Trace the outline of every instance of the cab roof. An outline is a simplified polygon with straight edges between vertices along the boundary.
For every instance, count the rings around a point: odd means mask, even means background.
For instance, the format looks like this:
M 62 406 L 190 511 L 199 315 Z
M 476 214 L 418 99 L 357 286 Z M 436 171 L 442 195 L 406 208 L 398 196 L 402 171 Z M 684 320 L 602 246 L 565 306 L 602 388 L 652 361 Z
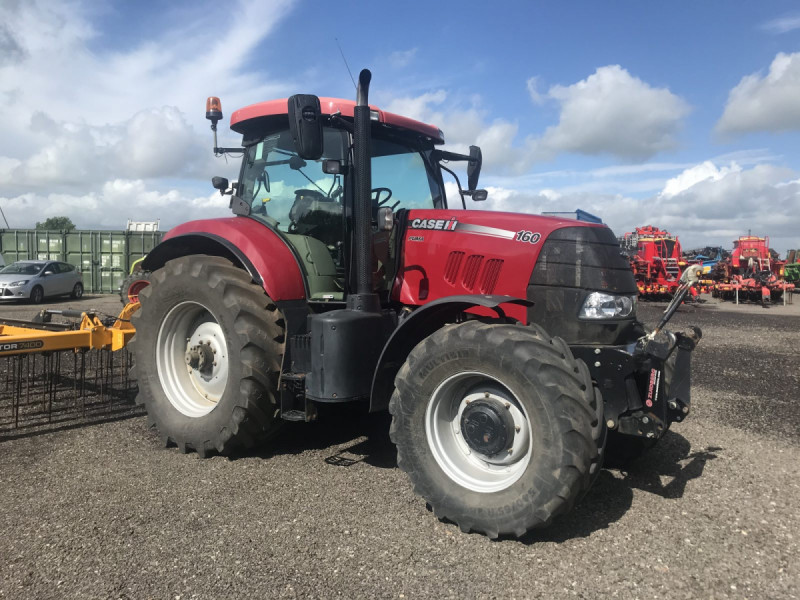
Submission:
M 230 121 L 230 128 L 237 133 L 244 133 L 246 122 L 263 117 L 279 116 L 288 114 L 288 99 L 284 98 L 255 104 L 239 109 L 232 113 Z M 444 138 L 443 133 L 438 127 L 386 111 L 370 105 L 374 120 L 391 126 L 416 132 L 432 139 L 435 144 L 444 144 Z M 344 118 L 353 118 L 356 104 L 354 101 L 327 97 L 320 97 L 320 102 L 322 114 L 329 115 L 339 112 Z

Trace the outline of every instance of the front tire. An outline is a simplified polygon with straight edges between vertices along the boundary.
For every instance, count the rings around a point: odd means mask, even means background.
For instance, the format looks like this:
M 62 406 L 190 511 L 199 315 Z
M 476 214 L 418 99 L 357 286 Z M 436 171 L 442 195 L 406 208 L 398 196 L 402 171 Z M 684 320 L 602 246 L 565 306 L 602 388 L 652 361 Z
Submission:
M 174 259 L 152 274 L 151 282 L 140 294 L 141 309 L 133 315 L 136 331 L 132 344 L 139 389 L 137 403 L 145 405 L 151 426 L 156 428 L 164 445 L 175 443 L 183 453 L 194 449 L 203 458 L 213 450 L 225 454 L 258 444 L 276 433 L 281 424 L 277 395 L 284 341 L 283 319 L 276 306 L 247 273 L 223 258 L 201 255 Z
M 30 302 L 33 304 L 39 304 L 43 302 L 44 296 L 43 287 L 36 285 L 32 290 L 30 296 Z
M 430 504 L 437 517 L 455 522 L 464 531 L 477 531 L 494 538 L 500 535 L 521 536 L 531 529 L 548 525 L 555 516 L 567 512 L 588 489 L 600 468 L 606 432 L 602 416 L 602 400 L 584 363 L 573 358 L 568 346 L 558 338 L 550 338 L 541 328 L 470 321 L 459 325 L 449 325 L 427 337 L 412 351 L 396 378 L 396 388 L 389 407 L 393 417 L 391 436 L 398 449 L 398 466 L 408 473 L 416 492 Z

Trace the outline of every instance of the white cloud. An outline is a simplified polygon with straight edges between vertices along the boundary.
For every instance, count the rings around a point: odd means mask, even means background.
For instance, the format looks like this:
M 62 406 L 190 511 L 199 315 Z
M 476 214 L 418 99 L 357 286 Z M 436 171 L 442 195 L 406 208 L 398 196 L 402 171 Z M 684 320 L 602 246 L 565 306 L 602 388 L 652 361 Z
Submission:
M 731 90 L 722 116 L 716 126 L 717 132 L 734 134 L 758 131 L 780 132 L 800 129 L 800 53 L 787 54 L 779 53 L 772 62 L 768 73 L 764 76 L 759 73 L 750 74 L 742 78 L 738 85 Z
M 796 219 L 789 219 L 786 215 L 800 214 L 800 180 L 793 170 L 762 163 L 747 170 L 734 163 L 719 165 L 707 161 L 688 168 L 666 182 L 660 192 L 643 197 L 632 197 L 626 194 L 583 191 L 572 186 L 558 188 L 514 187 L 510 178 L 505 186 L 487 186 L 489 198 L 484 204 L 472 204 L 472 208 L 539 214 L 543 212 L 568 212 L 579 208 L 599 216 L 619 235 L 645 224 L 660 226 L 679 236 L 685 248 L 719 245 L 730 249 L 733 239 L 750 231 L 755 235 L 770 236 L 771 246 L 783 252 L 789 248 L 800 247 L 800 234 Z
M 687 190 L 698 183 L 708 181 L 719 181 L 732 172 L 741 172 L 741 167 L 735 163 L 731 163 L 730 167 L 724 167 L 718 168 L 712 161 L 706 161 L 702 163 L 686 169 L 678 175 L 668 180 L 665 185 L 661 193 L 662 198 L 669 198 Z
M 776 34 L 780 34 L 795 30 L 800 28 L 800 14 L 796 13 L 785 15 L 762 24 L 761 28 L 766 31 Z
M 207 196 L 192 196 L 175 189 L 160 191 L 150 189 L 144 181 L 116 179 L 104 183 L 98 191 L 71 194 L 67 193 L 28 192 L 12 197 L 0 197 L 0 203 L 11 228 L 32 228 L 37 220 L 43 220 L 49 216 L 69 215 L 79 229 L 121 229 L 129 218 L 136 220 L 161 220 L 162 227 L 170 227 L 187 220 L 187 215 L 200 215 L 209 218 L 231 215 L 228 209 L 229 196 L 222 197 L 216 190 Z
M 539 92 L 538 88 L 539 82 L 539 78 L 535 76 L 528 79 L 526 83 L 527 90 L 534 104 L 541 105 L 545 103 L 547 99 L 547 95 Z
M 600 67 L 589 77 L 569 86 L 552 85 L 546 93 L 540 93 L 538 77 L 532 77 L 525 83 L 532 101 L 539 104 L 552 101 L 560 105 L 559 123 L 547 129 L 541 137 L 529 136 L 518 140 L 519 124 L 505 119 L 488 120 L 487 112 L 481 108 L 480 97 L 472 98 L 468 108 L 460 107 L 458 101 L 451 100 L 446 91 L 441 89 L 410 97 L 396 97 L 386 104 L 387 110 L 441 126 L 449 147 L 464 152 L 471 143 L 482 146 L 485 164 L 489 167 L 521 174 L 537 161 L 548 159 L 565 152 L 600 155 L 607 154 L 630 160 L 643 160 L 677 145 L 676 136 L 689 109 L 686 103 L 667 89 L 655 88 L 632 76 L 618 65 Z
M 444 131 L 448 149 L 457 152 L 467 153 L 469 145 L 477 144 L 481 147 L 485 166 L 520 171 L 529 165 L 530 150 L 526 148 L 516 148 L 513 144 L 518 131 L 518 125 L 503 119 L 487 120 L 487 112 L 480 107 L 480 98 L 472 98 L 469 108 L 459 107 L 457 102 L 447 106 L 448 94 L 443 90 L 438 90 L 411 97 L 395 97 L 388 102 L 385 107 L 387 111 L 397 113 L 424 122 L 435 124 Z
M 0 182 L 14 188 L 51 189 L 53 185 L 91 187 L 113 178 L 129 178 L 190 177 L 200 174 L 205 177 L 214 167 L 208 141 L 194 131 L 176 107 L 161 107 L 138 112 L 124 123 L 95 126 L 79 123 L 56 122 L 44 113 L 38 112 L 31 117 L 31 133 L 42 136 L 43 140 L 39 150 L 23 160 L 6 158 L 0 159 Z
M 388 58 L 389 64 L 395 68 L 403 68 L 409 65 L 412 62 L 418 50 L 416 47 L 411 49 L 403 51 L 396 51 L 391 53 Z
M 538 152 L 546 157 L 562 152 L 572 152 L 591 155 L 608 154 L 630 160 L 644 160 L 662 151 L 677 147 L 677 135 L 683 119 L 690 111 L 686 102 L 665 88 L 655 88 L 635 77 L 617 64 L 598 68 L 594 74 L 570 86 L 553 85 L 547 93 L 548 97 L 561 104 L 561 112 L 558 124 L 547 129 L 537 144 Z
M 31 0 L 27 2 L 0 2 L 0 192 L 2 205 L 12 227 L 28 227 L 50 215 L 65 214 L 81 226 L 121 228 L 128 217 L 160 219 L 168 226 L 190 219 L 225 214 L 226 198 L 199 196 L 193 189 L 210 190 L 197 181 L 217 174 L 235 178 L 236 163 L 212 159 L 212 139 L 204 113 L 204 99 L 211 94 L 221 96 L 228 109 L 283 95 L 294 85 L 271 78 L 268 73 L 243 68 L 258 47 L 262 64 L 269 64 L 270 52 L 280 58 L 280 51 L 261 44 L 291 8 L 291 0 L 257 3 L 241 1 L 235 6 L 224 6 L 226 18 L 220 21 L 213 6 L 187 19 L 188 12 L 161 12 L 158 31 L 123 49 L 93 26 L 97 6 L 88 2 Z M 220 126 L 220 146 L 236 146 L 240 138 Z

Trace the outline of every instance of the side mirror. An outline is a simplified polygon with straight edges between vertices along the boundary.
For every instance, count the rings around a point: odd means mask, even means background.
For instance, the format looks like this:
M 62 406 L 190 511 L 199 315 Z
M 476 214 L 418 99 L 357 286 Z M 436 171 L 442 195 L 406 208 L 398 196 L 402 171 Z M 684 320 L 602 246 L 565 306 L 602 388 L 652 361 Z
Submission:
M 215 189 L 219 190 L 221 195 L 225 193 L 223 192 L 229 187 L 229 183 L 228 179 L 223 177 L 216 176 L 211 179 L 212 185 Z
M 55 273 L 52 271 L 47 270 L 49 271 L 43 271 L 45 272 L 41 275 L 46 276 L 52 275 Z
M 487 200 L 488 196 L 488 191 L 484 189 L 477 189 L 471 191 L 470 195 L 474 201 L 483 201 Z
M 322 166 L 323 173 L 327 174 L 336 175 L 343 173 L 343 166 L 340 160 L 331 159 L 327 159 L 323 161 Z
M 481 149 L 477 146 L 469 146 L 470 153 L 469 154 L 470 158 L 467 169 L 468 181 L 468 189 L 471 191 L 476 191 L 482 164 L 482 154 Z M 477 200 L 478 199 L 473 196 L 473 199 Z
M 298 94 L 288 98 L 288 116 L 291 135 L 295 143 L 298 155 L 303 159 L 316 160 L 322 156 L 323 150 L 323 140 L 321 110 L 320 102 L 318 96 Z

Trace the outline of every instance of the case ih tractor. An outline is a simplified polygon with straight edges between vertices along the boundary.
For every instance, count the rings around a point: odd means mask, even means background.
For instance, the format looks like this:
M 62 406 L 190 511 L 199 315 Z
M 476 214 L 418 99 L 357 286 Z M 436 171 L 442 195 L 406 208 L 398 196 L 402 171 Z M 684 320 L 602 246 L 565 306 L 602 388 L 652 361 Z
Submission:
M 151 272 L 151 284 L 140 291 L 134 347 L 139 396 L 163 442 L 203 456 L 254 446 L 276 434 L 283 422 L 315 420 L 319 405 L 364 402 L 372 412 L 390 410 L 399 465 L 438 517 L 489 536 L 520 535 L 568 511 L 587 490 L 601 468 L 607 432 L 653 441 L 689 412 L 690 355 L 700 332 L 672 333 L 663 329 L 669 310 L 656 330 L 647 333 L 635 315 L 637 286 L 612 232 L 605 226 L 548 217 L 464 210 L 466 201 L 487 197 L 477 186 L 482 153 L 474 146 L 467 155 L 445 151 L 443 133 L 437 128 L 368 105 L 369 70 L 360 74 L 356 102 L 303 95 L 248 106 L 233 113 L 230 128 L 243 136 L 242 149 L 215 148 L 215 153 L 238 151 L 244 155 L 237 184 L 215 177 L 213 185 L 229 195 L 234 217 L 190 222 L 174 228 L 146 258 L 142 269 Z M 459 161 L 467 164 L 468 185 L 456 200 L 446 197 L 442 173 Z M 206 109 L 214 130 L 223 113 L 214 97 Z

